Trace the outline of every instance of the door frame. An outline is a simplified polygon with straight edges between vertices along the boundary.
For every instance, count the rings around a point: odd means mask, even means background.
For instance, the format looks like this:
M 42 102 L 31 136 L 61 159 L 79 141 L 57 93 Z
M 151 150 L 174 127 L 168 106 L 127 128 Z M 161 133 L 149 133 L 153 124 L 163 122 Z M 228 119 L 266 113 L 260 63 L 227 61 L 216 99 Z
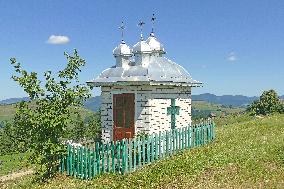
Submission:
M 127 92 L 123 93 L 113 93 L 112 96 L 112 108 L 113 122 L 112 126 L 113 134 L 113 138 L 112 136 L 114 143 L 117 139 L 116 138 L 116 129 L 117 131 L 116 122 L 116 114 L 115 101 L 118 96 L 123 96 L 123 97 L 127 96 L 131 96 L 133 99 L 133 104 L 132 106 L 133 110 L 131 112 L 131 117 L 134 119 L 131 119 L 131 127 L 128 129 L 131 129 L 132 137 L 134 137 L 135 133 L 135 114 L 136 109 L 135 106 L 135 99 L 136 93 L 130 93 Z

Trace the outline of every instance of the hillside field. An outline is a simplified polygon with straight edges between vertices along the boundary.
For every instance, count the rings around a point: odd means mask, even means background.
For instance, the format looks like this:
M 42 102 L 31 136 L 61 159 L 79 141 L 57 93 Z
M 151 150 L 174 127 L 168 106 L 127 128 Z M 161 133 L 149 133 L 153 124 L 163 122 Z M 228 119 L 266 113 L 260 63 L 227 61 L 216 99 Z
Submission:
M 205 102 L 206 101 L 193 101 L 192 104 L 192 111 L 193 117 L 195 116 L 199 116 L 208 117 L 208 115 L 212 112 L 216 114 L 217 116 L 240 112 L 244 111 L 244 108 L 234 107 L 229 107 L 217 104 Z M 11 104 L 9 105 L 0 105 L 0 122 L 3 121 L 8 121 L 12 119 L 14 114 L 15 114 L 16 109 L 15 108 L 16 104 Z M 87 105 L 88 108 L 81 108 L 80 110 L 82 117 L 86 117 L 86 116 L 91 114 L 92 113 L 92 109 L 99 109 L 97 108 L 91 108 L 90 105 Z
M 284 188 L 284 115 L 274 115 L 269 117 L 259 118 L 246 115 L 231 115 L 221 120 L 217 120 L 216 135 L 215 141 L 206 146 L 197 148 L 179 153 L 169 158 L 150 165 L 142 169 L 127 175 L 120 175 L 106 174 L 90 181 L 84 181 L 60 175 L 59 175 L 48 183 L 40 185 L 31 182 L 31 178 L 27 177 L 17 181 L 9 182 L 1 184 L 3 188 Z
M 14 115 L 16 111 L 16 105 L 14 104 L 11 104 L 7 105 L 0 105 L 0 122 L 3 121 L 8 121 L 12 120 Z M 79 108 L 80 115 L 84 118 L 89 116 L 93 114 L 94 112 L 90 110 L 83 108 Z
M 245 111 L 245 108 L 241 107 L 236 107 L 228 106 L 217 104 L 211 103 L 204 101 L 192 101 L 192 115 L 193 119 L 204 118 L 208 117 L 210 113 L 214 113 L 217 116 L 223 116 L 225 115 L 239 113 Z

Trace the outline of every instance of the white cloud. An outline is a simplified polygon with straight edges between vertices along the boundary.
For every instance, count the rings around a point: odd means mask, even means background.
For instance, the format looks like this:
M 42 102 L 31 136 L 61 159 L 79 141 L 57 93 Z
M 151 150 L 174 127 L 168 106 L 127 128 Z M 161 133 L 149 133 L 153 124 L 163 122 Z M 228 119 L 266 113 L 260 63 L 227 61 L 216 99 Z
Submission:
M 235 52 L 230 52 L 227 58 L 227 61 L 231 62 L 235 62 L 237 60 L 237 56 L 236 56 Z
M 50 44 L 56 44 L 54 45 L 61 44 L 66 44 L 71 41 L 70 40 L 67 36 L 54 35 L 51 35 L 46 42 Z

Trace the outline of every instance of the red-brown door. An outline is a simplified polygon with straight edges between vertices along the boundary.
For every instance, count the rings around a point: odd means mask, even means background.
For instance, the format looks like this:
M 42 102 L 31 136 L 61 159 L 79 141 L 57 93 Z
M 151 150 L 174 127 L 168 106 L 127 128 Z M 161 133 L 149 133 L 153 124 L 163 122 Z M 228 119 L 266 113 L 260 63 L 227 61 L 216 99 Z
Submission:
M 123 94 L 114 94 L 113 97 L 113 114 L 114 122 L 113 131 L 114 133 L 113 138 L 114 142 L 117 140 L 121 140 L 124 138 L 133 138 L 134 134 L 134 111 L 135 113 L 134 106 L 134 94 L 130 93 L 125 93 Z

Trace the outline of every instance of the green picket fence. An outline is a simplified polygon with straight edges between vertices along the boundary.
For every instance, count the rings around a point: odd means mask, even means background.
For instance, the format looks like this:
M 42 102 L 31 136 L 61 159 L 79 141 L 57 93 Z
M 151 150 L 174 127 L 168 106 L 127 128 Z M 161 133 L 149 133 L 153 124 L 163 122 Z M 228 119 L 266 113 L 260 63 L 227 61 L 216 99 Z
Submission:
M 134 171 L 146 165 L 161 159 L 165 158 L 183 150 L 205 145 L 214 139 L 215 135 L 214 130 L 215 124 L 212 122 L 208 122 L 200 124 L 192 126 L 180 128 L 147 136 L 138 137 L 131 139 L 124 139 L 121 141 L 111 142 L 106 144 L 98 143 L 98 142 L 91 146 L 77 147 L 69 145 L 67 147 L 67 157 L 61 158 L 59 171 L 62 173 L 66 172 L 67 175 L 85 179 L 90 179 L 100 174 L 108 172 L 123 174 Z

